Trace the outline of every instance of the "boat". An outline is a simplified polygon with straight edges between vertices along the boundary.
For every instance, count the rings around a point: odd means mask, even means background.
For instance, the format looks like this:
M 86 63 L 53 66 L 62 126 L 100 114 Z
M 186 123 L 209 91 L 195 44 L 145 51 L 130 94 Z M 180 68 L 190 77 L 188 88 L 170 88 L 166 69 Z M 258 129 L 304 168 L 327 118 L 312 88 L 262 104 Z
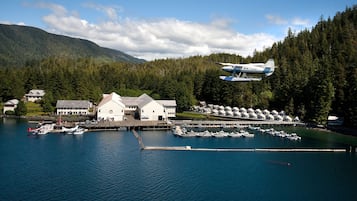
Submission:
M 228 137 L 227 136 L 229 135 L 225 132 L 223 131 L 220 131 L 212 133 L 212 136 L 216 138 Z
M 201 133 L 201 137 L 212 137 L 212 133 L 210 131 L 206 130 L 205 131 Z
M 196 137 L 196 133 L 192 130 L 191 130 L 187 132 L 184 132 L 182 136 L 185 137 Z
M 173 133 L 175 136 L 179 136 L 182 137 L 183 133 L 183 132 L 180 126 L 175 126 L 175 130 L 174 128 Z
M 62 127 L 62 132 L 63 132 L 67 134 L 73 134 L 73 132 L 77 130 L 79 127 L 77 124 L 75 127 L 70 128 Z
M 35 135 L 44 135 L 54 130 L 54 125 L 56 125 L 52 123 L 50 124 L 40 124 L 40 127 L 32 129 L 33 128 L 29 128 L 28 131 L 29 132 Z
M 244 135 L 240 132 L 232 132 L 228 134 L 228 137 L 236 138 L 237 137 L 241 137 Z
M 301 137 L 299 136 L 295 133 L 291 133 L 287 138 L 287 139 L 297 141 L 297 140 L 301 140 Z
M 246 131 L 242 133 L 242 136 L 246 138 L 253 138 L 254 136 L 255 135 L 250 133 Z
M 82 128 L 78 127 L 75 131 L 71 132 L 75 135 L 80 135 L 87 131 L 87 129 Z

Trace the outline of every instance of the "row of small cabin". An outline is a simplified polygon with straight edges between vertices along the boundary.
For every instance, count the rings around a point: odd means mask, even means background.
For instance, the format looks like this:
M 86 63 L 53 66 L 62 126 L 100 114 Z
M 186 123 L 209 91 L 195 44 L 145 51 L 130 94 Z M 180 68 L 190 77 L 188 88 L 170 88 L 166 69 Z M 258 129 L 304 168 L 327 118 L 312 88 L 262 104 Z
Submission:
M 89 100 L 58 100 L 56 106 L 56 115 L 87 115 L 96 114 L 97 120 L 114 121 L 122 121 L 126 119 L 126 115 L 130 115 L 145 122 L 146 121 L 167 120 L 176 116 L 176 100 L 155 100 L 145 93 L 138 97 L 123 97 L 114 92 L 107 94 L 103 94 L 103 98 L 97 106 L 94 106 Z M 43 95 L 30 98 L 25 94 L 25 100 L 34 102 L 42 99 L 44 92 L 42 89 L 40 94 L 38 90 L 31 90 L 29 94 L 36 95 Z M 14 99 L 7 101 L 4 105 L 4 113 L 9 110 L 14 110 L 19 100 Z

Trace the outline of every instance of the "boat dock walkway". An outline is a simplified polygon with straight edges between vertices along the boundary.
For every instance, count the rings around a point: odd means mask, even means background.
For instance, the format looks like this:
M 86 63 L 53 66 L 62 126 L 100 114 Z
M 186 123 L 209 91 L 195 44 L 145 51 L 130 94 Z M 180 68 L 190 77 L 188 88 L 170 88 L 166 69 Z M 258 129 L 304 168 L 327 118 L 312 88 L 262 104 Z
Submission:
M 196 151 L 213 152 L 211 151 L 218 152 L 347 152 L 347 150 L 346 149 L 316 148 L 193 148 L 190 146 L 145 146 L 143 142 L 142 137 L 138 134 L 136 130 L 132 130 L 132 132 L 135 137 L 138 141 L 141 150 L 162 151 Z
M 327 149 L 315 148 L 317 149 L 309 148 L 258 148 L 193 148 L 190 146 L 175 146 L 171 147 L 151 146 L 144 146 L 143 150 L 153 150 L 160 151 L 158 150 L 165 151 L 203 151 L 207 152 L 211 151 L 216 152 L 346 152 L 346 149 Z

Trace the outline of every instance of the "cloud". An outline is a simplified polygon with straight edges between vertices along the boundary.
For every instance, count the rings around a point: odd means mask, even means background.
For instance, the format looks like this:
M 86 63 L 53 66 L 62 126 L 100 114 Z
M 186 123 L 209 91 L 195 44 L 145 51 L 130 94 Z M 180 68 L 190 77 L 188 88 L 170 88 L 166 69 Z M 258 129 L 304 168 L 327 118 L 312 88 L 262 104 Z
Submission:
M 49 8 L 52 12 L 48 15 L 44 16 L 43 20 L 52 32 L 70 36 L 88 39 L 102 46 L 120 50 L 131 55 L 148 60 L 164 58 L 175 58 L 186 57 L 196 55 L 206 55 L 220 52 L 236 54 L 247 56 L 252 54 L 256 50 L 261 50 L 272 45 L 277 39 L 269 34 L 259 33 L 247 35 L 234 31 L 230 26 L 229 20 L 225 19 L 215 19 L 210 23 L 205 24 L 189 21 L 182 21 L 174 18 L 152 19 L 140 19 L 122 18 L 118 17 L 116 10 L 108 10 L 107 7 L 94 4 L 86 4 L 87 7 L 99 10 L 105 13 L 108 19 L 100 22 L 90 22 L 85 19 L 81 19 L 75 12 L 68 12 L 63 6 L 52 4 L 42 4 L 42 8 Z
M 306 19 L 302 19 L 297 17 L 292 20 L 292 25 L 303 26 L 308 26 L 310 24 L 310 20 Z
M 23 22 L 18 22 L 14 23 L 9 21 L 1 21 L 0 19 L 0 24 L 4 24 L 11 25 L 15 24 L 16 25 L 20 25 L 22 26 L 27 25 Z
M 309 19 L 302 19 L 298 17 L 296 17 L 292 19 L 284 19 L 279 16 L 270 14 L 268 14 L 265 16 L 269 23 L 282 27 L 283 27 L 284 33 L 287 33 L 289 29 L 293 31 L 295 33 L 297 33 L 307 28 L 312 26 Z
M 94 9 L 101 12 L 105 13 L 107 17 L 111 20 L 117 20 L 118 17 L 117 12 L 122 10 L 123 9 L 119 6 L 114 5 L 110 6 L 106 6 L 93 3 L 86 3 L 82 6 Z
M 279 25 L 283 25 L 288 24 L 288 20 L 286 20 L 282 18 L 279 16 L 268 14 L 264 17 L 266 17 L 268 19 L 269 23 Z

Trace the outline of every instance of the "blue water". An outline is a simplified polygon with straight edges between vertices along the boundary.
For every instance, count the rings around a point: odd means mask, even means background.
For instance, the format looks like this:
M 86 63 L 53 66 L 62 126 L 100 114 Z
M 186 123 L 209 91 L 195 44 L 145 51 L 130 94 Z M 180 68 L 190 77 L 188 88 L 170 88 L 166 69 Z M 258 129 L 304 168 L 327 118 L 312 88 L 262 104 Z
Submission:
M 4 119 L 0 124 L 0 200 L 137 200 L 255 200 L 291 200 L 318 201 L 357 200 L 357 158 L 356 154 L 346 153 L 275 153 L 235 152 L 199 152 L 177 151 L 140 151 L 137 140 L 130 132 L 124 131 L 90 132 L 86 133 L 82 136 L 74 136 L 58 134 L 50 134 L 43 136 L 27 136 L 26 130 L 29 125 L 24 121 Z M 209 147 L 216 148 L 241 147 L 245 148 L 282 147 L 319 147 L 340 148 L 344 145 L 334 144 L 305 139 L 300 142 L 292 142 L 264 135 L 256 135 L 254 139 L 233 138 L 179 138 L 166 131 L 143 131 L 139 132 L 146 146 L 174 146 L 189 145 L 193 147 Z

